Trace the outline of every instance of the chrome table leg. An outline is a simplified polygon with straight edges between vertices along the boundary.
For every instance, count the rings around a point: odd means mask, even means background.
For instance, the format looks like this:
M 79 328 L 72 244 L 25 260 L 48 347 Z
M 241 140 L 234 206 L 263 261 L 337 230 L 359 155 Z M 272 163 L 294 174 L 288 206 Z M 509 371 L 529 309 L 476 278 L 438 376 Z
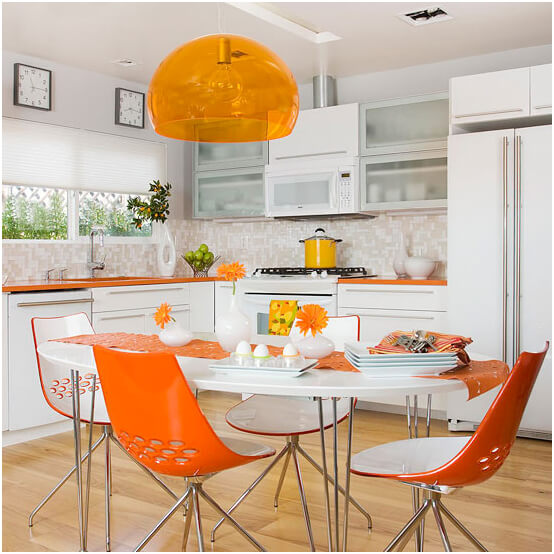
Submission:
M 79 379 L 79 371 L 75 370 L 71 370 L 72 397 L 73 423 L 74 432 L 75 454 L 76 475 L 77 483 L 78 518 L 79 528 L 80 550 L 83 551 L 85 550 L 86 541 L 84 533 L 82 487 L 81 447 L 80 414 Z
M 301 472 L 296 449 L 296 442 L 298 441 L 298 437 L 292 437 L 293 441 L 292 442 L 291 455 L 295 469 L 303 512 L 304 518 L 309 540 L 310 549 L 313 553 L 315 550 L 315 546 L 311 524 L 305 492 L 303 484 Z
M 333 452 L 334 474 L 334 502 L 335 536 L 335 545 L 337 552 L 339 548 L 340 533 L 339 524 L 339 492 L 338 488 L 339 484 L 338 475 L 338 433 L 337 410 L 337 398 L 333 396 L 332 401 L 333 425 Z
M 285 446 L 267 467 L 256 479 L 232 505 L 228 510 L 226 514 L 231 514 L 241 502 L 245 499 L 280 460 L 286 453 L 290 453 L 290 447 L 288 441 Z M 215 542 L 215 532 L 224 521 L 225 517 L 222 517 L 213 528 L 211 534 L 211 542 Z
M 350 482 L 351 476 L 350 472 L 351 464 L 352 444 L 354 409 L 354 398 L 350 398 L 348 434 L 347 445 L 346 470 L 345 483 L 345 491 L 344 495 L 345 499 L 344 510 L 343 539 L 343 552 L 347 551 L 348 520 L 350 500 Z
M 328 478 L 325 442 L 325 435 L 322 398 L 318 396 L 317 400 L 318 406 L 318 414 L 320 433 L 320 437 L 322 460 L 322 464 L 321 473 L 323 476 L 325 502 L 327 526 L 328 544 L 329 552 L 333 551 L 332 529 L 329 492 L 328 485 Z M 311 458 L 300 448 L 297 450 L 318 469 L 320 469 Z

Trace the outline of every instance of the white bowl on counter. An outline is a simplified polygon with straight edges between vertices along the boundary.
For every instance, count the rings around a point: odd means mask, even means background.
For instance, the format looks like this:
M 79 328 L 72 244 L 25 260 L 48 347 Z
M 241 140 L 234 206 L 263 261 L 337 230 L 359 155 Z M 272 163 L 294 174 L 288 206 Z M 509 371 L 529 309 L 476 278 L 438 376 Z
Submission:
M 413 280 L 424 280 L 430 278 L 436 267 L 436 262 L 428 258 L 420 256 L 407 257 L 404 263 L 406 272 Z

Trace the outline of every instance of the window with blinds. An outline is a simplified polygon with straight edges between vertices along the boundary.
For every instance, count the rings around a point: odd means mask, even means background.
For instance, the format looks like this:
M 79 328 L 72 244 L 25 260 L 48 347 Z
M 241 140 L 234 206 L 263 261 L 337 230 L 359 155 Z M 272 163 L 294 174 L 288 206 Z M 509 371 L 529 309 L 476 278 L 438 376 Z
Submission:
M 88 235 L 92 226 L 103 225 L 107 236 L 151 236 L 150 226 L 145 226 L 140 230 L 135 229 L 126 206 L 129 196 L 145 195 L 150 181 L 157 179 L 166 182 L 166 147 L 164 143 L 137 139 L 96 132 L 3 117 L 2 230 L 4 239 L 73 239 Z

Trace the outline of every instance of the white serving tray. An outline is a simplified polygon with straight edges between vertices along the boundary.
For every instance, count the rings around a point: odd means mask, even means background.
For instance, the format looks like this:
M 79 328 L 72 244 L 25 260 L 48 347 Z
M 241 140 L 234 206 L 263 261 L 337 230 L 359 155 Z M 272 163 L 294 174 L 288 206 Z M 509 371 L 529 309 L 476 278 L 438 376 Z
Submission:
M 299 376 L 308 370 L 316 366 L 319 362 L 319 360 L 310 359 L 305 361 L 304 365 L 297 367 L 293 367 L 257 366 L 239 366 L 231 362 L 231 357 L 212 362 L 209 367 L 215 371 L 224 373 L 247 372 L 251 374 L 257 372 L 265 375 L 295 377 Z

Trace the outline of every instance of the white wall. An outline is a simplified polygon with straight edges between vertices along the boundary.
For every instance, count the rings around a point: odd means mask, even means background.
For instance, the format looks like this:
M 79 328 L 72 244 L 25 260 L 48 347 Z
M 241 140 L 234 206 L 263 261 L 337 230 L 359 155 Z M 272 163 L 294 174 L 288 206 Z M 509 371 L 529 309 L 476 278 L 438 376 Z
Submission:
M 552 59 L 552 45 L 532 47 L 493 53 L 484 55 L 457 59 L 387 71 L 350 76 L 337 79 L 337 96 L 339 104 L 374 101 L 390 98 L 402 97 L 448 90 L 448 82 L 451 77 L 550 63 Z M 301 110 L 313 108 L 312 83 L 299 86 Z M 472 39 L 468 35 L 468 42 Z
M 142 139 L 161 141 L 167 143 L 167 177 L 174 187 L 170 206 L 172 218 L 182 219 L 191 215 L 191 176 L 190 155 L 186 155 L 186 148 L 183 142 L 162 137 L 155 133 L 145 113 L 145 129 L 135 129 L 114 124 L 115 100 L 115 87 L 122 87 L 146 93 L 147 86 L 143 84 L 124 80 L 37 58 L 11 52 L 4 51 L 2 73 L 2 108 L 4 116 L 85 129 Z M 13 67 L 16 62 L 24 63 L 53 70 L 53 78 L 52 111 L 44 111 L 13 105 Z

